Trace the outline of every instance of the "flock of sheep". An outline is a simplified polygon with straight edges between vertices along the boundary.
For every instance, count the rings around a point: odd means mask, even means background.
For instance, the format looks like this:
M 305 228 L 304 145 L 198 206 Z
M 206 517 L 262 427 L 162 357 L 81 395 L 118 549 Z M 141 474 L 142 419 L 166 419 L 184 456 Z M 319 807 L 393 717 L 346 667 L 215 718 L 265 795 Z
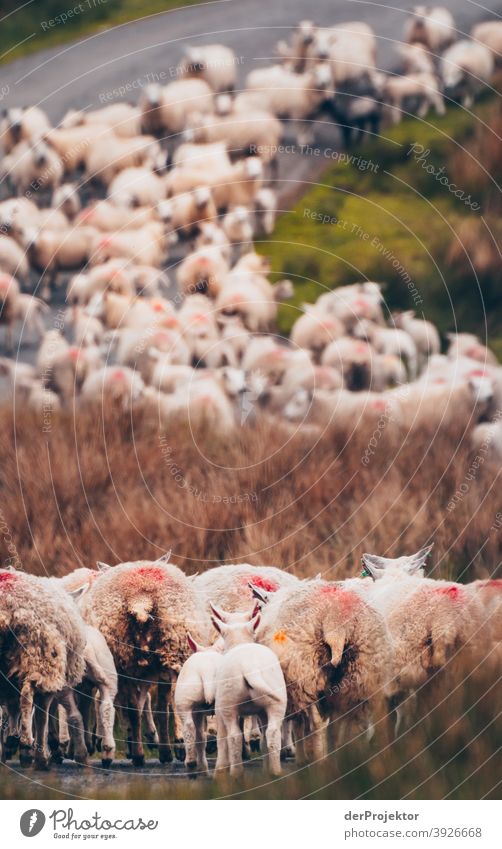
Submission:
M 265 183 L 265 171 L 273 166 L 286 124 L 314 120 L 320 109 L 328 108 L 346 133 L 389 113 L 392 120 L 409 111 L 424 116 L 430 104 L 443 111 L 443 91 L 466 104 L 491 77 L 502 37 L 502 23 L 478 24 L 469 40 L 455 41 L 455 23 L 446 9 L 418 7 L 411 16 L 399 51 L 405 60 L 404 74 L 383 74 L 375 67 L 376 39 L 368 25 L 356 22 L 323 29 L 303 20 L 287 42 L 278 43 L 279 64 L 250 71 L 242 91 L 235 93 L 237 57 L 222 44 L 189 48 L 178 69 L 178 78 L 166 86 L 147 85 L 137 106 L 117 101 L 93 112 L 69 112 L 55 128 L 40 108 L 8 109 L 1 125 L 3 183 L 16 194 L 0 202 L 0 317 L 11 347 L 13 327 L 22 323 L 21 346 L 31 332 L 40 340 L 35 366 L 4 357 L 0 370 L 10 381 L 17 405 L 27 404 L 43 416 L 72 403 L 133 404 L 167 425 L 182 416 L 228 431 L 263 414 L 314 425 L 382 416 L 405 426 L 430 409 L 457 412 L 458 403 L 488 421 L 500 407 L 501 375 L 478 340 L 460 335 L 451 348 L 467 355 L 454 364 L 440 355 L 437 331 L 406 312 L 385 322 L 380 286 L 372 283 L 341 287 L 304 306 L 288 340 L 273 338 L 278 302 L 292 295 L 291 281 L 270 282 L 268 261 L 254 252 L 252 238 L 272 232 L 277 204 L 276 192 Z M 43 315 L 59 272 L 69 272 L 64 309 L 58 311 L 48 332 Z M 186 253 L 176 268 L 177 293 L 173 295 L 164 266 L 175 241 Z M 34 273 L 40 298 L 21 290 L 34 285 Z M 502 443 L 496 421 L 490 444 Z M 409 379 L 410 392 L 403 396 L 402 384 Z M 90 199 L 90 189 L 100 192 L 101 199 Z
M 253 237 L 272 233 L 278 198 L 264 177 L 272 174 L 286 120 L 295 124 L 302 140 L 321 109 L 329 109 L 350 142 L 353 130 L 377 132 L 383 114 L 395 121 L 406 111 L 424 117 L 431 106 L 442 114 L 445 94 L 468 106 L 490 79 L 502 51 L 502 23 L 479 24 L 469 40 L 456 41 L 455 23 L 446 9 L 420 7 L 412 14 L 400 52 L 405 64 L 403 75 L 383 74 L 375 68 L 376 40 L 366 23 L 350 23 L 322 29 L 304 20 L 278 48 L 280 63 L 250 72 L 243 91 L 235 93 L 237 58 L 226 46 L 211 45 L 188 49 L 174 83 L 146 87 L 137 106 L 116 102 L 94 112 L 71 112 L 54 128 L 39 107 L 8 110 L 1 124 L 2 176 L 15 195 L 0 202 L 0 315 L 10 346 L 16 322 L 41 338 L 35 366 L 2 357 L 0 370 L 10 381 L 15 400 L 43 414 L 74 404 L 134 407 L 158 418 L 163 427 L 185 417 L 226 434 L 260 416 L 274 416 L 287 427 L 324 428 L 333 421 L 350 429 L 360 421 L 405 431 L 422 421 L 439 427 L 449 420 L 477 423 L 472 439 L 502 458 L 502 370 L 491 352 L 472 334 L 452 334 L 444 356 L 436 327 L 406 311 L 386 319 L 381 285 L 367 281 L 334 289 L 303 308 L 288 341 L 274 336 L 278 302 L 292 294 L 290 281 L 269 282 L 269 262 L 253 250 Z M 264 735 L 271 774 L 280 774 L 282 757 L 321 758 L 347 722 L 387 738 L 409 720 L 422 686 L 464 647 L 485 663 L 500 656 L 501 624 L 500 581 L 486 580 L 464 585 L 424 577 L 426 550 L 395 560 L 365 554 L 363 576 L 340 582 L 299 579 L 275 566 L 222 566 L 187 577 L 168 558 L 78 569 L 61 579 L 36 577 L 14 569 L 0 569 L 0 701 L 2 712 L 2 757 L 43 768 L 68 756 L 83 764 L 97 746 L 106 768 L 115 758 L 116 707 L 128 726 L 128 754 L 135 766 L 144 763 L 143 732 L 162 762 L 184 757 L 189 774 L 208 772 L 207 750 L 217 745 L 216 769 L 238 773 L 249 750 L 259 749 Z M 69 272 L 65 306 L 47 332 L 43 315 L 59 272 Z M 187 249 L 176 270 L 177 293 L 171 298 L 164 265 L 175 242 Z M 26 292 L 34 271 L 40 276 L 40 298 Z M 93 187 L 107 196 L 89 200 Z
M 4 711 L 2 751 L 6 761 L 19 749 L 20 765 L 47 768 L 51 760 L 61 764 L 64 755 L 82 764 L 97 746 L 106 769 L 115 757 L 115 709 L 127 722 L 128 756 L 137 767 L 144 763 L 143 726 L 148 744 L 157 748 L 161 763 L 184 758 L 188 774 L 208 773 L 207 751 L 217 750 L 216 769 L 238 774 L 250 749 L 259 752 L 263 733 L 271 774 L 280 774 L 282 758 L 319 759 L 326 754 L 327 740 L 335 748 L 346 726 L 352 724 L 370 739 L 376 733 L 385 742 L 412 720 L 423 686 L 441 670 L 445 670 L 461 650 L 485 667 L 499 663 L 502 632 L 501 580 L 481 580 L 465 585 L 424 577 L 424 567 L 431 545 L 413 555 L 394 559 L 364 554 L 362 576 L 338 582 L 299 579 L 277 567 L 241 565 L 215 567 L 199 575 L 187 576 L 164 556 L 158 560 L 123 563 L 112 567 L 99 562 L 97 571 L 81 567 L 62 578 L 40 578 L 12 569 L 0 571 L 0 635 L 1 657 L 0 703 Z

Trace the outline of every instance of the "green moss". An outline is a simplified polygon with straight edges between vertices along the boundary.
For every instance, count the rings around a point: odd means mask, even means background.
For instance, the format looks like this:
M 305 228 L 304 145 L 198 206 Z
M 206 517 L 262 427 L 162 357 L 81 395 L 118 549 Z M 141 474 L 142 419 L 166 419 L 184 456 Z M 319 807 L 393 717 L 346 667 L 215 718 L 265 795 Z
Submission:
M 412 309 L 437 323 L 441 330 L 452 329 L 456 323 L 466 329 L 479 329 L 483 324 L 485 310 L 496 296 L 488 284 L 481 294 L 473 275 L 451 269 L 448 254 L 458 226 L 469 216 L 477 215 L 460 199 L 451 194 L 434 176 L 443 167 L 446 175 L 452 154 L 467 142 L 474 130 L 473 118 L 462 109 L 451 107 L 445 116 L 428 122 L 410 119 L 387 131 L 378 140 L 352 153 L 367 163 L 364 171 L 346 163 L 329 166 L 317 184 L 289 211 L 282 215 L 271 238 L 260 245 L 260 250 L 271 257 L 274 273 L 291 278 L 295 285 L 294 299 L 280 308 L 279 323 L 281 332 L 288 333 L 303 301 L 312 302 L 324 291 L 365 278 L 383 282 L 388 308 Z M 483 100 L 476 109 L 481 120 L 489 119 L 492 100 Z M 434 166 L 434 174 L 429 173 L 418 158 L 423 152 L 426 164 Z

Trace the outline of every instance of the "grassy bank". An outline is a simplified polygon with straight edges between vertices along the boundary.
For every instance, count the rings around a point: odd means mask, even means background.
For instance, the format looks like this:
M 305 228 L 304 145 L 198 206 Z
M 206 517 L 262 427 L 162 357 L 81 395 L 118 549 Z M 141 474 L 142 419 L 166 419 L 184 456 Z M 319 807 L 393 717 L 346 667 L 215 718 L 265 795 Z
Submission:
M 28 54 L 90 35 L 98 31 L 141 18 L 195 4 L 201 0 L 79 0 L 33 0 L 27 5 L 18 0 L 4 0 L 0 21 L 0 63 L 4 63 Z
M 351 151 L 353 161 L 330 164 L 320 179 L 290 211 L 283 213 L 271 238 L 260 246 L 260 251 L 272 256 L 274 272 L 292 278 L 296 286 L 294 300 L 281 308 L 280 329 L 286 333 L 298 316 L 301 303 L 314 301 L 323 291 L 366 278 L 384 282 L 388 308 L 412 309 L 435 322 L 442 331 L 458 328 L 485 334 L 485 319 L 491 340 L 502 335 L 501 315 L 496 313 L 502 279 L 497 241 L 502 226 L 499 189 L 502 157 L 499 102 L 494 96 L 477 105 L 475 118 L 458 107 L 450 106 L 446 116 L 423 121 L 413 118 L 383 132 L 381 137 Z

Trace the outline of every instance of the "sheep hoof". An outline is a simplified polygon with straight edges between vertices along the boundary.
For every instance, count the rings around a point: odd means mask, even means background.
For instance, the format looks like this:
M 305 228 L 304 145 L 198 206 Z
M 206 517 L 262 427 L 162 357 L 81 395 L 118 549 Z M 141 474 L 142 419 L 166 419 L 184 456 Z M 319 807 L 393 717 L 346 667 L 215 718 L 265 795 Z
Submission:
M 159 744 L 159 759 L 160 763 L 171 763 L 173 759 L 173 755 L 170 746 L 165 744 Z
M 132 762 L 133 766 L 138 767 L 143 767 L 145 764 L 145 758 L 144 754 L 140 754 L 142 755 L 136 755 L 132 757 Z
M 8 735 L 5 742 L 5 760 L 11 759 L 16 752 L 19 746 L 19 737 L 16 735 Z
M 149 732 L 151 733 L 146 733 L 145 737 L 146 735 L 147 746 L 151 749 L 157 748 L 159 742 L 157 733 L 153 733 Z
M 212 735 L 208 737 L 206 745 L 206 752 L 208 755 L 215 754 L 217 751 L 217 739 L 216 737 Z
M 102 738 L 100 737 L 94 737 L 93 735 L 93 742 L 95 745 L 95 749 L 98 753 L 102 751 Z
M 256 738 L 257 739 L 251 739 L 249 743 L 249 745 L 251 752 L 255 752 L 259 753 L 261 750 L 261 743 L 260 739 Z
M 49 758 L 45 756 L 40 754 L 35 754 L 34 768 L 38 770 L 48 771 L 50 769 L 50 765 Z
M 59 765 L 63 764 L 64 759 L 63 754 L 60 749 L 56 749 L 51 752 L 51 762 L 54 764 Z
M 113 760 L 112 758 L 102 758 L 102 766 L 104 769 L 108 769 L 112 766 Z
M 175 758 L 182 763 L 185 759 L 186 754 L 185 751 L 184 743 L 183 739 L 177 738 L 175 740 L 174 750 Z
M 281 754 L 280 757 L 282 761 L 284 761 L 289 759 L 293 759 L 293 761 L 296 757 L 296 753 L 292 747 L 286 747 L 281 750 Z
M 188 771 L 193 773 L 196 769 L 197 765 L 196 761 L 190 761 L 186 762 L 186 767 Z M 192 775 L 191 777 L 196 777 Z
M 81 752 L 83 753 L 75 754 L 75 755 L 74 759 L 75 763 L 82 765 L 87 765 L 88 759 L 87 752 Z
M 33 762 L 33 755 L 31 746 L 20 745 L 20 751 L 19 756 L 20 766 L 23 767 L 30 766 Z

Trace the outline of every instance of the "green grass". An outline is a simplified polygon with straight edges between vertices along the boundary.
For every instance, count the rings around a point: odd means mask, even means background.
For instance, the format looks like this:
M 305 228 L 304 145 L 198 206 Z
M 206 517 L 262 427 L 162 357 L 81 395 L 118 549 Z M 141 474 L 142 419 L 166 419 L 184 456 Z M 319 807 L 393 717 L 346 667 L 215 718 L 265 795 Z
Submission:
M 291 210 L 283 214 L 269 240 L 261 244 L 260 251 L 272 257 L 274 273 L 292 278 L 295 285 L 294 299 L 280 308 L 280 329 L 287 334 L 303 302 L 314 302 L 323 291 L 364 279 L 382 281 L 387 304 L 392 309 L 412 309 L 435 322 L 442 331 L 454 329 L 455 319 L 461 329 L 484 333 L 484 313 L 496 310 L 498 280 L 480 279 L 480 291 L 473 271 L 450 267 L 448 253 L 458 227 L 469 218 L 477 223 L 483 210 L 483 191 L 476 192 L 476 186 L 465 185 L 465 194 L 481 204 L 481 212 L 472 210 L 424 170 L 409 152 L 413 143 L 429 151 L 426 162 L 437 169 L 443 166 L 453 183 L 449 167 L 453 155 L 471 142 L 477 122 L 461 108 L 450 107 L 446 116 L 426 122 L 413 118 L 383 132 L 380 138 L 351 152 L 371 164 L 361 171 L 356 164 L 338 163 L 328 166 L 320 179 Z M 489 120 L 493 105 L 489 98 L 477 106 L 477 115 L 482 120 Z M 499 317 L 492 313 L 489 328 L 491 338 L 502 335 Z M 318 216 L 326 216 L 330 223 L 322 223 Z
M 5 63 L 25 55 L 92 34 L 100 30 L 106 29 L 144 17 L 198 3 L 201 0 L 35 0 L 17 11 L 16 7 L 23 5 L 21 0 L 4 0 L 0 17 L 0 63 Z M 79 4 L 83 9 L 64 22 L 51 27 L 47 23 L 69 10 L 78 9 Z

